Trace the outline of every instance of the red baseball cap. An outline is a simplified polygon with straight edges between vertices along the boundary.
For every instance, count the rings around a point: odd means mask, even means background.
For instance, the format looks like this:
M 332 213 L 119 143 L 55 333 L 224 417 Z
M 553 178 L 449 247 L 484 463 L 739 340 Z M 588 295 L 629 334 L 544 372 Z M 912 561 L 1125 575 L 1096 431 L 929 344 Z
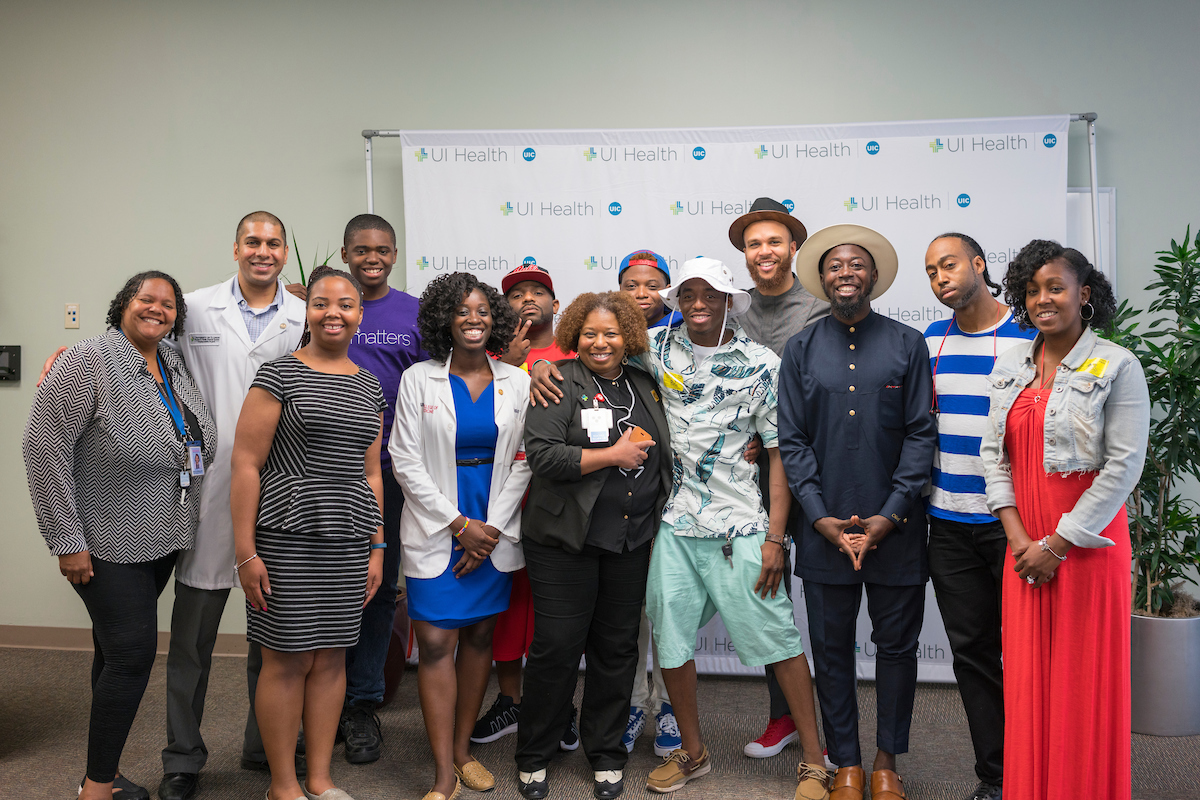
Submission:
M 541 283 L 554 293 L 554 289 L 551 277 L 547 270 L 534 263 L 524 263 L 511 270 L 502 280 L 501 288 L 504 294 L 508 293 L 515 284 L 525 281 L 533 281 Z

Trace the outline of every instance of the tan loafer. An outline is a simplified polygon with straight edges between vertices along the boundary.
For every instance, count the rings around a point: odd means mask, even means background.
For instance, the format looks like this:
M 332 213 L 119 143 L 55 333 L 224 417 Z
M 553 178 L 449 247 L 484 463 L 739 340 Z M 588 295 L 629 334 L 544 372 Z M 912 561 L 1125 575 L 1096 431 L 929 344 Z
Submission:
M 435 791 L 428 792 L 421 800 L 457 800 L 461 792 L 461 779 L 456 779 L 455 788 L 451 795 L 447 798 L 443 793 Z
M 798 786 L 795 795 L 795 800 L 830 800 L 830 787 L 832 776 L 824 767 L 801 762 L 798 767 L 797 772 Z
M 662 764 L 651 772 L 647 779 L 647 789 L 659 793 L 668 793 L 676 791 L 693 779 L 709 773 L 711 769 L 711 763 L 706 745 L 701 756 L 693 760 L 685 749 L 679 748 L 671 752 L 664 760 Z
M 836 772 L 829 800 L 862 800 L 865 786 L 865 773 L 861 766 L 840 767 Z
M 871 794 L 872 800 L 907 800 L 902 780 L 898 774 L 891 770 L 875 770 L 871 776 Z
M 461 768 L 455 765 L 454 770 L 462 785 L 472 790 L 480 792 L 489 791 L 495 787 L 495 777 L 477 760 L 472 760 Z

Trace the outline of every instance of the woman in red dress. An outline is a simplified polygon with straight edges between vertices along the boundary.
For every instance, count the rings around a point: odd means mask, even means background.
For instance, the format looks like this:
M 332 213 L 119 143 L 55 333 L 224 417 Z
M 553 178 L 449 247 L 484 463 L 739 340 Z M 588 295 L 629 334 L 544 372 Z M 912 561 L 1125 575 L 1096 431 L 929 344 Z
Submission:
M 982 446 L 989 508 L 1002 521 L 1009 545 L 1002 595 L 1005 713 L 1004 791 L 1010 797 L 1029 800 L 1130 799 L 1130 535 L 1124 504 L 1143 471 L 1149 423 L 1149 400 L 1143 371 L 1134 354 L 1095 335 L 1107 326 L 1116 308 L 1111 285 L 1079 252 L 1045 240 L 1033 240 L 1011 264 L 1006 277 L 1006 299 L 1022 326 L 1035 326 L 1040 334 L 1027 346 L 1015 347 L 1000 356 L 990 377 L 989 427 Z

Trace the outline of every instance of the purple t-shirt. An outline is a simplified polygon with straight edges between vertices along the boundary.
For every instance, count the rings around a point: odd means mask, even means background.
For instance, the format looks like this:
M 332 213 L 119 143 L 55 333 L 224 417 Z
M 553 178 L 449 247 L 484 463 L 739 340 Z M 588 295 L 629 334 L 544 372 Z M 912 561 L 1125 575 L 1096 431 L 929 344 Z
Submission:
M 402 291 L 392 288 L 384 298 L 364 301 L 363 321 L 349 348 L 349 357 L 356 364 L 372 373 L 379 381 L 385 401 L 381 458 L 383 468 L 389 471 L 391 462 L 388 447 L 402 372 L 414 363 L 428 359 L 428 355 L 420 346 L 417 327 L 418 299 Z

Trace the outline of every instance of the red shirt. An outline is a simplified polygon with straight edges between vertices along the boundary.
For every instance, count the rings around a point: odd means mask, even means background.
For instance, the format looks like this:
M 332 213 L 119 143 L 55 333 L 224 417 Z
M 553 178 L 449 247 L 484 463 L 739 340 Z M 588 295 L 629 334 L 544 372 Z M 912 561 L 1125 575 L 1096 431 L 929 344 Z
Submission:
M 531 365 L 540 359 L 544 359 L 553 362 L 564 359 L 576 357 L 574 352 L 564 353 L 553 342 L 550 346 L 543 348 L 531 348 L 526 360 L 522 366 L 523 369 L 528 372 Z

